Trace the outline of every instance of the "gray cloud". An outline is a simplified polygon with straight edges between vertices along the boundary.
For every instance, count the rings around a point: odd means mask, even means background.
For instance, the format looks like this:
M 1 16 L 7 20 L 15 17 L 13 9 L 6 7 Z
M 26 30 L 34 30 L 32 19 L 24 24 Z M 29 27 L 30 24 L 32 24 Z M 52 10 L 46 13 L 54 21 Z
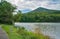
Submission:
M 9 0 L 10 3 L 11 1 L 12 4 L 16 4 L 18 9 L 22 9 L 20 10 L 27 9 L 32 9 L 33 10 L 39 7 L 43 7 L 51 9 L 59 9 L 60 11 L 60 0 L 16 0 L 18 1 L 14 0 Z M 7 0 L 7 1 L 8 1 L 8 0 Z

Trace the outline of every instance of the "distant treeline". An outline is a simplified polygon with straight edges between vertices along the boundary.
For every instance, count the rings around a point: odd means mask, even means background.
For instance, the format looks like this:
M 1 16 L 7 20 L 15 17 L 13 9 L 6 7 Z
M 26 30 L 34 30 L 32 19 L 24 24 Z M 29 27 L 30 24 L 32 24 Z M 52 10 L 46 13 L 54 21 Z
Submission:
M 15 17 L 14 20 L 18 22 L 60 22 L 60 13 L 43 13 L 45 12 L 39 13 L 40 12 L 36 13 L 31 13 L 33 12 L 29 13 L 23 13 L 25 14 L 19 13 L 14 16 Z M 19 14 L 20 14 L 20 15 L 19 16 Z

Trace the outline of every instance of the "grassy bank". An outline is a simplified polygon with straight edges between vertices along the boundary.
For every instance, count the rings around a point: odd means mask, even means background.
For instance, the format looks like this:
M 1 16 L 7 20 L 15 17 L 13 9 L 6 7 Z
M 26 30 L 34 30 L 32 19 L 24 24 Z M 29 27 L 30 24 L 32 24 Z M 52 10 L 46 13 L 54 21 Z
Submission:
M 43 34 L 39 34 L 39 35 L 32 32 L 28 32 L 27 29 L 26 31 L 24 27 L 16 27 L 12 25 L 7 25 L 3 24 L 2 27 L 6 32 L 8 34 L 9 38 L 10 39 L 50 39 L 50 37 L 48 36 L 44 36 Z

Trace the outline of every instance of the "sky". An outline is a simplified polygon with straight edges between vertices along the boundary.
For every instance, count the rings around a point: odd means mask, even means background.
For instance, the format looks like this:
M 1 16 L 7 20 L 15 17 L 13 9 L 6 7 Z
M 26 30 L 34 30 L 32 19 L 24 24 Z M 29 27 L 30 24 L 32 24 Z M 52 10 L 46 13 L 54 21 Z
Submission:
M 5 0 L 17 6 L 17 9 L 22 11 L 23 12 L 27 12 L 35 9 L 39 7 L 49 8 L 48 9 L 60 10 L 60 0 Z

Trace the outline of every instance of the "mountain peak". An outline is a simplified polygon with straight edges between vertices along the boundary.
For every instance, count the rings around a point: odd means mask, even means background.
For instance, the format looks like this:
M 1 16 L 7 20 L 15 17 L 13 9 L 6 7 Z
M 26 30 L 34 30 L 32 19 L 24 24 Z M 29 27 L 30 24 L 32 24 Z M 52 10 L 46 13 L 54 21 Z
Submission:
M 44 12 L 49 11 L 51 10 L 41 7 L 38 8 L 32 11 L 40 12 Z
M 41 7 L 38 8 L 30 12 L 32 13 L 33 12 L 39 13 L 37 12 L 41 13 L 45 13 L 43 12 L 48 13 L 53 13 L 60 12 L 60 10 L 53 10 Z
M 38 7 L 40 8 L 36 8 L 39 9 L 47 9 L 43 7 Z

